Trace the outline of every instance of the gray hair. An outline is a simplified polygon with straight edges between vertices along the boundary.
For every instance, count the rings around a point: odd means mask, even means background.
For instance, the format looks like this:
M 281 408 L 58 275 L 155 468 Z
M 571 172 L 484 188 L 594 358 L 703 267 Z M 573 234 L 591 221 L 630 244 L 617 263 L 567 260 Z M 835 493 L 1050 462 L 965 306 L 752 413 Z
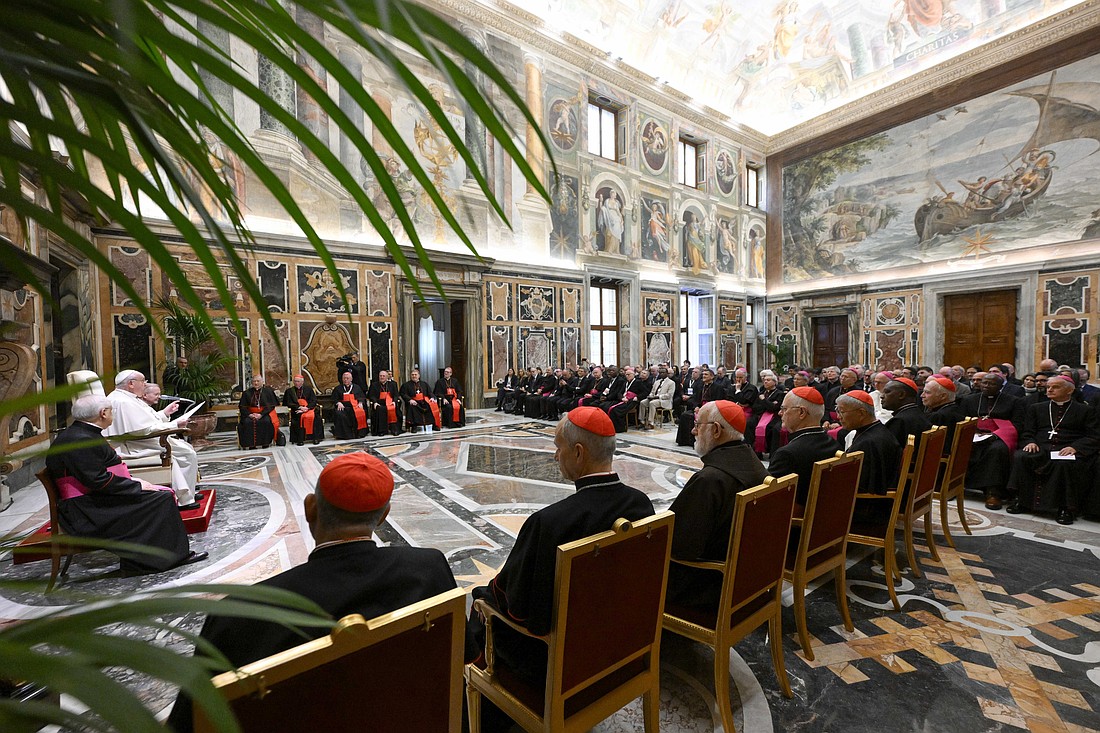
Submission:
M 951 395 L 951 401 L 954 401 L 957 395 L 934 379 L 929 379 L 925 382 L 924 391 L 929 392 L 935 396 Z
M 778 381 L 777 376 L 773 370 L 769 369 L 762 369 L 759 373 L 761 380 L 765 377 L 769 376 L 774 379 Z
M 874 418 L 875 413 L 873 404 L 868 404 L 858 399 L 847 394 L 843 394 L 837 397 L 837 405 L 843 405 L 848 408 L 858 408 L 863 410 L 869 417 Z
M 604 436 L 597 435 L 574 424 L 566 415 L 562 421 L 562 436 L 567 445 L 583 444 L 594 461 L 601 463 L 611 462 L 616 448 L 616 435 Z
M 823 419 L 824 413 L 824 405 L 816 403 L 801 397 L 791 391 L 785 399 L 789 399 L 791 406 L 800 407 L 806 410 L 808 416 L 819 422 Z
M 147 382 L 144 392 L 148 394 L 155 390 L 157 391 L 161 391 L 161 387 L 155 383 Z
M 112 406 L 112 402 L 104 396 L 96 395 L 89 395 L 77 399 L 73 404 L 71 412 L 72 417 L 76 420 L 88 422 L 96 419 L 102 410 Z

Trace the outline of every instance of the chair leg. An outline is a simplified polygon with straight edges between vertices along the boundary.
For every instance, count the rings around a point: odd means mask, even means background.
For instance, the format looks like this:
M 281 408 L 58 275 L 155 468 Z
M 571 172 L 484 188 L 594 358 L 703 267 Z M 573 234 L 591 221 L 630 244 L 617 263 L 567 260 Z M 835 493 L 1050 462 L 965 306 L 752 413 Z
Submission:
M 938 563 L 941 562 L 932 532 L 932 510 L 930 504 L 928 510 L 924 516 L 924 533 L 927 547 L 933 560 Z
M 466 693 L 468 713 L 469 727 L 470 733 L 480 733 L 481 729 L 481 696 L 478 690 L 468 681 L 466 683 Z
M 651 689 L 643 693 L 643 707 L 644 729 L 645 733 L 659 733 L 659 720 L 660 698 L 659 689 Z
M 948 519 L 950 500 L 945 491 L 939 500 L 940 518 L 941 526 L 946 543 L 950 547 L 954 549 L 955 545 L 949 528 Z
M 964 490 L 960 487 L 956 496 L 957 504 L 957 509 L 960 520 L 966 534 L 971 535 L 972 533 L 967 520 L 964 505 Z
M 721 649 L 715 647 L 714 668 L 715 692 L 716 700 L 722 721 L 723 730 L 729 733 L 735 733 L 729 690 L 730 681 L 729 676 L 729 657 L 730 649 L 726 647 Z
M 904 522 L 904 540 L 906 553 L 909 564 L 912 571 L 917 578 L 923 577 L 915 555 L 915 548 L 913 540 L 913 526 L 911 518 L 906 518 Z
M 63 565 L 61 569 L 60 575 L 67 578 L 70 565 L 75 555 L 71 553 L 67 555 Z
M 808 660 L 813 661 L 814 657 L 807 628 L 805 601 L 805 587 L 804 583 L 799 583 L 797 579 L 793 586 L 794 598 L 794 611 L 799 639 L 805 656 Z
M 47 594 L 52 592 L 59 574 L 60 564 L 60 553 L 56 547 L 52 549 L 51 556 L 51 571 L 50 578 L 45 591 Z M 71 560 L 71 555 L 69 557 Z
M 781 600 L 777 598 L 774 612 L 769 619 L 769 634 L 773 664 L 780 688 L 785 697 L 792 698 L 793 696 L 785 666 L 782 635 L 782 607 Z
M 892 533 L 890 533 L 889 539 L 889 546 L 885 548 L 884 557 L 884 569 L 888 592 L 893 605 L 896 611 L 901 612 L 901 606 L 896 593 L 894 582 L 896 559 L 896 550 L 894 547 Z M 900 581 L 900 572 L 897 577 Z
M 846 592 L 846 565 L 842 562 L 834 571 L 834 580 L 838 606 L 845 629 L 850 632 L 855 630 L 850 615 Z

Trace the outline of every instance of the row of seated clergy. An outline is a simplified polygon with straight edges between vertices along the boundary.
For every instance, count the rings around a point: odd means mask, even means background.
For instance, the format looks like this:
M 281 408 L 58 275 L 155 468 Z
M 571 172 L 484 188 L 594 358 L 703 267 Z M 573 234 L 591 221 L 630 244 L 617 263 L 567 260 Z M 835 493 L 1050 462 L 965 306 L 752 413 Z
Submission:
M 156 411 L 143 398 L 147 381 L 144 375 L 136 370 L 124 369 L 115 376 L 115 388 L 107 397 L 113 407 L 113 422 L 104 433 L 109 437 L 126 437 L 114 444 L 123 461 L 139 460 L 152 455 L 159 456 L 161 451 L 160 438 L 151 435 L 172 426 L 184 428 L 187 420 L 175 420 L 171 417 L 178 408 L 179 402 L 173 402 L 162 411 Z M 198 480 L 198 459 L 196 450 L 185 440 L 168 436 L 167 441 L 171 447 L 171 483 L 181 507 L 195 508 L 200 497 L 195 490 Z
M 59 493 L 58 515 L 59 523 L 66 534 L 143 545 L 161 550 L 163 554 L 155 555 L 127 549 L 111 549 L 121 558 L 121 570 L 126 573 L 158 572 L 175 566 L 205 559 L 208 554 L 192 552 L 172 490 L 132 478 L 119 457 L 103 436 L 103 431 L 111 426 L 115 415 L 114 403 L 104 396 L 88 395 L 76 400 L 72 407 L 73 423 L 57 436 L 46 459 L 46 467 Z
M 350 372 L 343 375 L 341 384 L 334 388 L 331 395 L 334 407 L 333 434 L 338 439 L 362 437 L 368 429 L 368 407 L 370 411 L 370 428 L 373 435 L 397 434 L 403 431 L 402 413 L 403 404 L 409 408 L 409 422 L 416 426 L 433 424 L 437 427 L 463 427 L 466 422 L 463 390 L 453 375 L 452 369 L 448 366 L 431 391 L 427 391 L 427 383 L 421 381 L 418 370 L 412 371 L 412 378 L 399 389 L 386 372 L 382 370 L 365 395 L 358 386 L 351 383 Z

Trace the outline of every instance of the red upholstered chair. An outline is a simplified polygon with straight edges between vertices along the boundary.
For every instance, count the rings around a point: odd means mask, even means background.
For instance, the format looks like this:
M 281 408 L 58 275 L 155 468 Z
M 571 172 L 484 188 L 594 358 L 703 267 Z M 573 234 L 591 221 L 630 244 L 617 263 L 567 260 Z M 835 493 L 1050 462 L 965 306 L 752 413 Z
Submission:
M 911 435 L 902 455 L 901 464 L 902 469 L 897 488 L 882 494 L 857 494 L 857 501 L 879 501 L 890 502 L 889 518 L 882 521 L 861 521 L 854 519 L 849 533 L 848 542 L 884 549 L 884 568 L 888 591 L 895 610 L 901 610 L 894 586 L 894 578 L 900 579 L 900 571 L 897 567 L 895 553 L 895 530 L 898 522 L 902 522 L 908 560 L 915 575 L 921 577 L 913 543 L 913 522 L 918 517 L 924 518 L 926 544 L 934 560 L 939 561 L 939 556 L 932 538 L 931 525 L 932 502 L 946 435 L 946 427 L 936 426 L 922 434 L 919 449 Z
M 806 625 L 805 592 L 809 581 L 833 571 L 838 606 L 845 628 L 849 631 L 853 630 L 846 597 L 846 558 L 847 538 L 851 523 L 864 455 L 861 451 L 847 454 L 838 451 L 835 458 L 815 462 L 803 516 L 793 520 L 792 535 L 788 547 L 783 577 L 792 583 L 794 594 L 794 610 L 800 641 L 807 659 L 814 660 Z
M 952 500 L 956 501 L 958 516 L 966 534 L 972 534 L 965 515 L 964 502 L 965 479 L 973 446 L 973 439 L 977 429 L 977 418 L 972 417 L 957 423 L 948 454 L 943 457 L 941 462 L 940 477 L 936 497 L 939 503 L 941 525 L 945 540 L 950 547 L 955 548 L 948 524 L 948 512 Z
M 729 696 L 729 655 L 733 646 L 763 623 L 768 622 L 773 663 L 780 688 L 786 697 L 793 697 L 785 669 L 782 645 L 782 603 L 783 568 L 788 542 L 797 486 L 797 475 L 792 474 L 778 479 L 767 477 L 764 484 L 737 494 L 726 562 L 693 562 L 673 561 L 692 567 L 714 570 L 723 574 L 719 606 L 713 610 L 665 604 L 664 629 L 713 647 L 716 698 L 725 731 L 735 731 Z
M 360 615 L 349 615 L 340 620 L 330 635 L 214 677 L 212 682 L 227 699 L 243 733 L 270 733 L 274 731 L 371 731 L 375 733 L 402 733 L 413 731 L 458 733 L 461 729 L 461 676 L 465 631 L 465 592 L 457 588 L 366 622 Z M 195 733 L 208 733 L 214 730 L 201 709 L 195 707 Z
M 533 636 L 480 599 L 473 606 L 486 617 L 485 668 L 470 663 L 465 670 L 471 732 L 478 733 L 481 728 L 481 698 L 485 696 L 528 732 L 562 733 L 586 731 L 641 695 L 646 733 L 658 733 L 660 637 L 674 518 L 670 511 L 632 523 L 622 518 L 616 521 L 614 529 L 558 547 L 555 577 L 555 606 L 550 634 L 539 638 L 548 645 L 548 666 L 545 687 L 533 687 L 518 678 L 494 658 L 493 626 L 502 622 L 520 633 Z

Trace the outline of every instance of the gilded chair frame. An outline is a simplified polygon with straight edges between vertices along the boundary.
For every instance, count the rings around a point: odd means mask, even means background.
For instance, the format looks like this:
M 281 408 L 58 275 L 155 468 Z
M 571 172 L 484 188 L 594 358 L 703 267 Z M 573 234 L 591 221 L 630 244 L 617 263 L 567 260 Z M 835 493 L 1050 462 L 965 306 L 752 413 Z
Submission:
M 951 547 L 955 547 L 948 523 L 948 512 L 953 499 L 956 503 L 956 507 L 960 522 L 967 535 L 972 534 L 966 516 L 964 504 L 965 480 L 973 445 L 973 438 L 977 429 L 977 417 L 972 417 L 956 423 L 949 454 L 943 457 L 941 463 L 941 477 L 937 491 L 940 514 L 940 523 L 946 543 Z
M 377 733 L 397 733 L 408 730 L 409 721 L 402 718 L 412 708 L 447 720 L 433 719 L 428 729 L 456 733 L 461 732 L 462 710 L 461 668 L 464 655 L 466 613 L 465 591 L 457 588 L 367 621 L 358 613 L 343 617 L 328 635 L 212 678 L 212 682 L 230 704 L 244 733 L 314 729 L 309 723 L 301 721 L 302 729 L 290 718 L 325 711 L 353 710 L 361 719 L 344 721 L 343 730 L 371 730 Z M 399 658 L 402 664 L 415 665 L 411 673 L 422 677 L 429 674 L 418 665 L 430 663 L 448 669 L 447 679 L 425 678 L 421 689 L 409 690 L 403 681 L 392 680 L 394 663 L 379 669 L 377 665 L 389 658 Z M 321 683 L 319 677 L 332 672 L 342 659 L 350 668 L 361 665 L 358 676 L 349 675 L 347 669 L 338 670 L 346 685 Z M 214 729 L 197 705 L 194 711 L 194 732 L 213 733 Z M 407 651 L 414 644 L 434 655 L 447 655 L 447 659 L 426 658 Z M 369 684 L 375 697 L 384 697 L 390 704 L 367 700 L 362 685 Z M 278 715 L 288 716 L 273 727 L 263 719 Z M 250 712 L 264 710 L 261 719 L 249 718 Z M 351 655 L 362 655 L 362 659 L 343 659 Z M 437 694 L 445 696 L 445 701 L 431 696 Z M 403 699 L 408 705 L 395 705 Z M 301 694 L 303 684 L 307 693 Z
M 646 733 L 658 733 L 661 620 L 665 597 L 675 515 L 668 511 L 637 521 L 617 520 L 612 530 L 558 546 L 555 576 L 555 603 L 550 632 L 544 636 L 535 636 L 481 599 L 472 607 L 486 619 L 485 668 L 469 663 L 465 669 L 470 730 L 479 733 L 481 722 L 481 700 L 484 696 L 530 733 L 566 733 L 587 731 L 641 695 Z M 570 599 L 577 590 L 573 582 L 575 568 L 594 564 L 601 555 L 606 559 L 602 571 L 615 577 L 650 578 L 649 582 L 637 582 L 629 594 L 608 593 L 606 587 L 587 590 L 593 601 L 606 605 L 607 612 L 598 614 L 610 625 L 619 621 L 622 607 L 631 606 L 653 611 L 652 625 L 636 632 L 646 643 L 569 685 L 565 682 L 572 660 L 566 654 L 592 650 L 589 645 L 570 644 Z M 548 667 L 540 711 L 523 702 L 497 673 L 493 639 L 493 624 L 500 622 L 519 633 L 542 641 L 548 645 Z M 595 697 L 584 706 L 567 713 L 566 708 L 571 699 L 591 693 Z M 614 637 L 609 628 L 588 628 L 588 632 Z M 624 679 L 636 667 L 639 671 Z M 647 547 L 642 543 L 660 543 Z
M 846 589 L 846 557 L 847 543 L 864 456 L 863 452 L 846 453 L 838 451 L 835 457 L 815 462 L 803 516 L 792 519 L 792 525 L 800 529 L 797 547 L 787 555 L 783 577 L 793 585 L 794 612 L 800 641 L 805 657 L 812 661 L 814 657 L 807 628 L 805 597 L 807 584 L 814 579 L 833 571 L 838 608 L 845 628 L 848 632 L 854 629 L 848 607 Z M 826 517 L 818 512 L 827 512 L 832 516 Z M 834 520 L 825 525 L 824 519 Z
M 788 543 L 797 490 L 798 475 L 790 474 L 781 478 L 767 477 L 762 485 L 740 492 L 736 496 L 726 562 L 672 561 L 686 566 L 717 571 L 723 576 L 719 605 L 711 623 L 704 623 L 702 618 L 687 618 L 683 610 L 666 608 L 663 624 L 666 630 L 714 648 L 714 673 L 716 698 L 724 729 L 730 733 L 735 731 L 729 693 L 729 657 L 732 646 L 766 621 L 776 678 L 785 697 L 793 696 L 784 664 L 782 633 L 783 560 Z M 754 532 L 774 530 L 769 549 L 757 541 Z M 763 567 L 758 577 L 745 579 L 747 566 L 742 563 Z M 764 567 L 757 558 L 773 563 L 774 567 Z

